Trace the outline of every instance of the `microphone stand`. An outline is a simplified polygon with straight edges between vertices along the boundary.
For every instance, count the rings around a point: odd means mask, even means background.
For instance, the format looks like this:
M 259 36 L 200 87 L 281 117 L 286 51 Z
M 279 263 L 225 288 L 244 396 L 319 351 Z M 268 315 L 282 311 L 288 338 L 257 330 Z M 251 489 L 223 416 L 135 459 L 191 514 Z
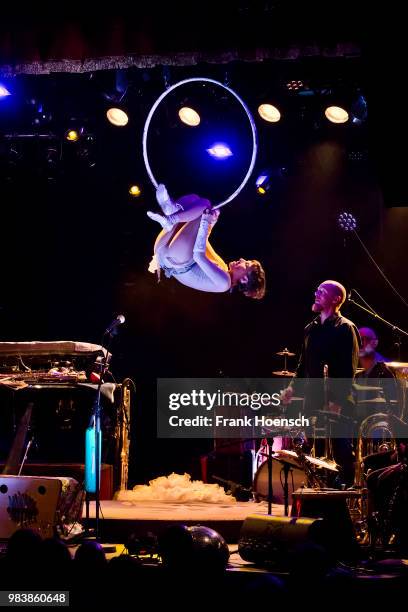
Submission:
M 400 328 L 382 317 L 372 309 L 367 308 L 354 300 L 350 296 L 347 301 L 353 304 L 374 318 L 380 321 L 389 327 L 394 332 L 408 337 L 408 332 Z
M 105 353 L 100 363 L 100 369 L 99 378 L 93 412 L 91 416 L 89 428 L 93 425 L 95 437 L 94 447 L 95 483 L 95 540 L 100 541 L 99 525 L 100 503 L 100 490 L 101 448 L 101 416 L 102 412 L 101 401 L 101 387 L 104 381 L 104 376 L 108 369 L 109 364 L 108 361 L 110 344 L 115 331 L 114 329 L 110 330 L 108 329 L 104 334 L 102 338 L 102 348 L 106 336 L 108 336 L 108 340 L 106 344 Z M 87 501 L 87 508 L 86 513 L 87 521 L 89 521 L 89 492 L 86 493 Z

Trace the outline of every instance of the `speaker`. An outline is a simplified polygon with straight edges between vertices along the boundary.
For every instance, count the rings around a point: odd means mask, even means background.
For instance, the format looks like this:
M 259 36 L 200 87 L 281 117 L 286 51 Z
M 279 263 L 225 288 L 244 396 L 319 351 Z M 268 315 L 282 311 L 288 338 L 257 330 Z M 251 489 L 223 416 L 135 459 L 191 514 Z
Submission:
M 349 491 L 345 491 L 326 489 L 319 490 L 304 488 L 293 492 L 292 496 L 293 500 L 291 513 L 293 517 L 306 515 L 312 517 L 322 517 L 326 522 L 331 535 L 330 545 L 340 556 L 353 554 L 357 545 L 353 525 L 347 503 L 347 499 L 356 499 L 361 497 L 361 493 L 353 490 Z
M 17 529 L 28 528 L 39 533 L 43 538 L 52 537 L 55 533 L 58 525 L 62 528 L 62 522 L 76 520 L 77 515 L 82 508 L 82 495 L 80 495 L 80 508 L 77 504 L 79 499 L 80 487 L 74 479 L 0 475 L 0 539 L 5 540 L 10 538 Z
M 328 541 L 328 533 L 326 521 L 322 518 L 288 517 L 254 514 L 247 517 L 242 527 L 238 544 L 239 555 L 245 560 L 260 565 L 277 565 L 284 566 L 288 564 L 290 556 L 296 549 L 300 545 L 308 543 L 323 545 Z

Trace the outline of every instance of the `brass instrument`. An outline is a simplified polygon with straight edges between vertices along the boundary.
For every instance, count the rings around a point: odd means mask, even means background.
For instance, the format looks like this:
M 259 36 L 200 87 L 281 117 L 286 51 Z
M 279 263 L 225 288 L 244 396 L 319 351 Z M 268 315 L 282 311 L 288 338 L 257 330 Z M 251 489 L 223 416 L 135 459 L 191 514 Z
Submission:
M 362 422 L 359 429 L 357 441 L 356 452 L 355 472 L 354 487 L 362 494 L 353 506 L 349 508 L 356 531 L 356 535 L 361 544 L 367 544 L 371 538 L 369 527 L 370 521 L 368 503 L 368 494 L 366 486 L 366 479 L 367 475 L 364 470 L 364 458 L 375 453 L 395 448 L 396 443 L 390 414 L 382 413 L 376 413 L 365 418 Z M 382 436 L 373 437 L 374 432 L 378 433 L 382 432 Z
M 121 386 L 121 397 L 119 411 L 116 428 L 116 433 L 118 457 L 120 469 L 119 470 L 119 490 L 127 489 L 128 483 L 129 447 L 130 449 L 130 418 L 131 396 L 131 390 L 134 389 L 134 384 L 132 380 L 128 378 L 125 378 Z
M 389 450 L 395 447 L 395 436 L 392 425 L 390 415 L 385 413 L 377 413 L 369 416 L 363 420 L 360 426 L 357 440 L 356 459 L 355 486 L 359 488 L 363 487 L 365 483 L 365 476 L 363 472 L 363 459 L 367 456 L 379 451 L 382 444 L 387 444 Z M 373 437 L 374 431 L 384 433 L 381 437 Z

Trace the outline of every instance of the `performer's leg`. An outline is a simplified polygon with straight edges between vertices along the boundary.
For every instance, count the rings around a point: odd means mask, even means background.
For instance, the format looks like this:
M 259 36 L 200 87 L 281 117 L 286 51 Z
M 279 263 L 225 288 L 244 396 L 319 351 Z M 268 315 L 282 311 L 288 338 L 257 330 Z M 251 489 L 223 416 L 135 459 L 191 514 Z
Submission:
M 178 201 L 178 204 L 182 207 L 178 211 L 167 216 L 149 211 L 146 213 L 150 218 L 160 223 L 165 231 L 170 231 L 177 223 L 187 223 L 201 217 L 201 215 L 206 208 L 211 208 L 211 204 L 209 200 L 203 199 L 192 193 L 191 195 L 181 197 Z
M 200 224 L 201 215 L 199 218 L 184 224 L 174 233 L 166 248 L 166 256 L 167 256 L 176 263 L 186 263 L 193 258 L 193 249 Z

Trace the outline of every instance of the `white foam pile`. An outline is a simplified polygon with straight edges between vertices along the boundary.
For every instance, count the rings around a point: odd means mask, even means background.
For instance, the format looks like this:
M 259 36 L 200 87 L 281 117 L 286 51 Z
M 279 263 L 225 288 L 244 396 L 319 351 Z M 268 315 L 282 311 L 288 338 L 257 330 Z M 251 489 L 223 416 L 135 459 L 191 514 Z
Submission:
M 205 483 L 199 480 L 191 480 L 191 476 L 185 472 L 184 475 L 173 473 L 168 476 L 162 476 L 149 481 L 149 485 L 137 485 L 131 490 L 118 491 L 115 495 L 116 500 L 128 502 L 141 501 L 193 502 L 220 503 L 235 504 L 237 500 L 233 496 L 225 493 L 224 489 L 217 484 L 211 484 Z

